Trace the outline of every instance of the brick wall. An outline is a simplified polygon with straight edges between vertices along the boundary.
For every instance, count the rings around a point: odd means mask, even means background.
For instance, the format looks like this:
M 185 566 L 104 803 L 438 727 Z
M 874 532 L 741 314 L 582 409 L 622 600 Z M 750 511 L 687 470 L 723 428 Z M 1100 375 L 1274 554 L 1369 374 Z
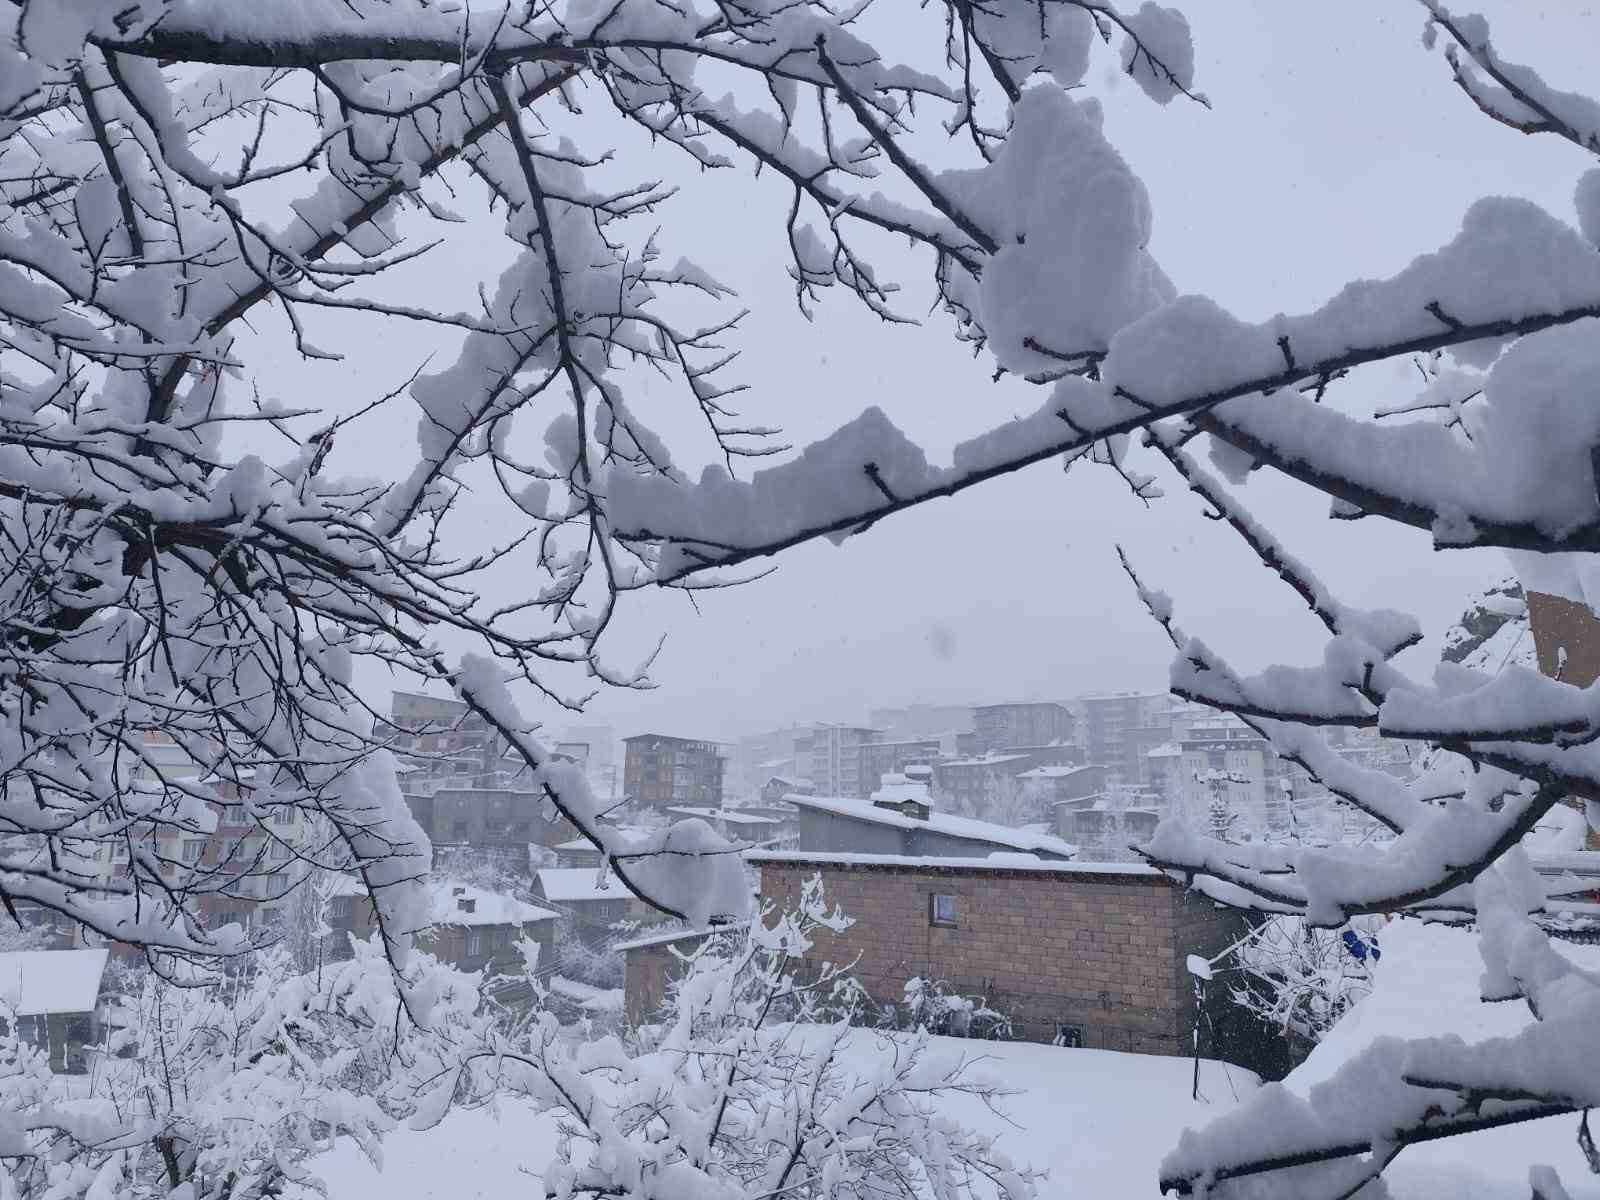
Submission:
M 624 1012 L 628 1024 L 637 1025 L 651 1020 L 666 998 L 668 984 L 682 974 L 683 966 L 680 956 L 689 953 L 712 933 L 685 932 L 682 936 L 629 949 L 624 952 Z
M 810 956 L 811 963 L 856 961 L 855 975 L 876 1001 L 898 1002 L 908 979 L 918 976 L 941 980 L 956 993 L 985 997 L 990 1006 L 1011 1017 L 1016 1037 L 1049 1043 L 1065 1026 L 1080 1033 L 1084 1046 L 1147 1053 L 1188 1054 L 1194 1001 L 1184 959 L 1190 953 L 1214 954 L 1242 931 L 1244 917 L 1191 896 L 1154 873 L 1079 873 L 910 865 L 761 862 L 762 898 L 780 906 L 793 906 L 804 880 L 821 871 L 829 904 L 837 904 L 857 922 L 841 935 L 818 934 Z M 929 918 L 933 892 L 957 896 L 957 924 L 952 928 L 934 925 Z

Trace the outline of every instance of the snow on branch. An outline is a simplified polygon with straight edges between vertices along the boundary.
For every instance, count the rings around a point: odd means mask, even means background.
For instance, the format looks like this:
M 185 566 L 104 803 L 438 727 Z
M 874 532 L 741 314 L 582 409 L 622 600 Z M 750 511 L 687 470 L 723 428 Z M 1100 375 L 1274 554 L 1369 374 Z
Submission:
M 1201 430 L 1252 438 L 1244 449 L 1361 508 L 1432 528 L 1446 544 L 1501 544 L 1551 550 L 1588 548 L 1600 528 L 1600 510 L 1588 462 L 1590 410 L 1570 410 L 1585 371 L 1594 370 L 1593 336 L 1582 322 L 1600 316 L 1600 253 L 1570 228 L 1524 200 L 1488 199 L 1471 207 L 1455 240 L 1386 281 L 1353 284 L 1318 311 L 1251 327 L 1202 298 L 1189 296 L 1163 303 L 1115 331 L 1103 349 L 1064 342 L 1063 349 L 1094 351 L 1097 379 L 1063 378 L 1039 412 L 959 445 L 950 467 L 932 465 L 878 413 L 865 414 L 790 462 L 758 471 L 748 483 L 707 477 L 698 484 L 613 472 L 612 513 L 620 540 L 662 545 L 656 579 L 665 582 L 774 553 L 819 536 L 841 539 L 894 513 L 1175 415 L 1192 414 Z M 1526 379 L 1538 380 L 1531 402 L 1552 406 L 1547 428 L 1562 428 L 1561 447 L 1530 439 L 1520 414 L 1487 420 L 1486 436 L 1463 449 L 1445 429 L 1414 425 L 1385 429 L 1335 413 L 1294 390 L 1366 363 L 1497 339 L 1523 339 L 1499 369 L 1507 395 L 1524 396 Z M 835 494 L 825 481 L 845 483 L 869 461 L 902 478 L 891 499 L 870 486 Z M 1550 453 L 1583 457 L 1582 466 L 1550 473 Z M 1037 343 L 1055 346 L 1041 309 Z M 1570 325 L 1565 335 L 1526 336 Z M 1497 380 L 1492 372 L 1485 389 L 1492 404 Z

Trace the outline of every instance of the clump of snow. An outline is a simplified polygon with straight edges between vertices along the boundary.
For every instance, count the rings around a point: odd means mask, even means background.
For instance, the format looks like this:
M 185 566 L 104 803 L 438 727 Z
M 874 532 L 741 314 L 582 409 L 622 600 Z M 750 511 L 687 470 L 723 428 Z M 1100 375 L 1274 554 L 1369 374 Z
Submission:
M 999 363 L 1014 372 L 1026 373 L 1059 367 L 1057 355 L 1102 352 L 1117 329 L 1172 298 L 1176 291 L 1146 249 L 1151 233 L 1151 209 L 1146 189 L 1102 132 L 1102 109 L 1094 99 L 1078 101 L 1050 83 L 1032 86 L 1013 108 L 1013 126 L 995 161 L 980 169 L 945 173 L 940 179 L 1000 245 L 984 268 L 978 303 L 979 319 Z
M 1164 106 L 1182 92 L 1192 88 L 1194 80 L 1194 48 L 1187 20 L 1177 8 L 1165 8 L 1147 0 L 1137 12 L 1122 19 L 1128 32 L 1122 48 L 1123 68 L 1150 98 Z
M 1574 203 L 1577 215 L 1579 229 L 1587 240 L 1593 245 L 1600 249 L 1600 168 L 1591 168 L 1580 177 L 1574 191 Z

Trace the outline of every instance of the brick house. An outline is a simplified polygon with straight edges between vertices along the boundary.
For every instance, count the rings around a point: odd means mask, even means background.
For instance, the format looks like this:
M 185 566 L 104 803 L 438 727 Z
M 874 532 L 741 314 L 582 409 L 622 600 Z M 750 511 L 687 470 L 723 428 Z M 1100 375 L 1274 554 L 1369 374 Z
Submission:
M 1185 966 L 1187 955 L 1215 956 L 1246 931 L 1248 918 L 1176 885 L 1163 873 L 1144 865 L 1055 863 L 1021 857 L 929 860 L 898 856 L 803 853 L 752 853 L 746 857 L 760 872 L 762 901 L 784 909 L 796 906 L 803 882 L 820 872 L 828 900 L 859 920 L 840 935 L 818 932 L 810 956 L 816 963 L 857 961 L 856 978 L 880 1003 L 899 1002 L 906 982 L 915 977 L 942 981 L 956 993 L 985 997 L 990 1006 L 1010 1017 L 1016 1036 L 1025 1040 L 1157 1054 L 1189 1054 L 1195 1014 L 1192 983 Z

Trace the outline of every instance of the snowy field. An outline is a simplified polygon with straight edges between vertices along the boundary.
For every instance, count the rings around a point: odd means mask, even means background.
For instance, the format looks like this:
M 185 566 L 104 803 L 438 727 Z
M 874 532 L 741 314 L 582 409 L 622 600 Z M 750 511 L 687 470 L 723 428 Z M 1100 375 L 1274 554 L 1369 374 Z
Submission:
M 1407 920 L 1390 924 L 1382 934 L 1383 957 L 1376 970 L 1374 993 L 1352 1010 L 1285 1083 L 1302 1094 L 1332 1074 L 1341 1063 L 1380 1036 L 1423 1037 L 1454 1033 L 1470 1043 L 1514 1033 L 1532 1020 L 1524 1003 L 1483 1004 L 1477 999 L 1481 962 L 1474 933 Z M 1528 1200 L 1527 1164 L 1542 1163 L 1555 1167 L 1574 1200 L 1600 1200 L 1600 1181 L 1590 1174 L 1576 1144 L 1577 1117 L 1564 1116 L 1411 1147 L 1404 1151 L 1386 1173 L 1396 1200 Z M 1600 947 L 1555 944 L 1584 969 L 1600 970 Z
M 1183 1131 L 1229 1109 L 1258 1085 L 1253 1074 L 1209 1060 L 1201 1065 L 1202 1103 L 1190 1100 L 1191 1061 L 1102 1051 L 936 1039 L 940 1049 L 982 1057 L 975 1069 L 1003 1080 L 1016 1094 L 1008 1100 L 1009 1122 L 970 1100 L 955 1100 L 950 1115 L 997 1136 L 1012 1159 L 1051 1171 L 1041 1197 L 1155 1197 L 1157 1164 Z M 424 1132 L 400 1131 L 386 1142 L 381 1174 L 347 1144 L 320 1162 L 331 1200 L 362 1200 L 380 1194 L 400 1200 L 492 1200 L 540 1194 L 536 1175 L 554 1152 L 556 1120 L 509 1102 L 499 1109 L 452 1113 L 438 1128 Z M 1478 961 L 1473 934 L 1406 921 L 1387 928 L 1375 989 L 1286 1082 L 1303 1093 L 1377 1037 L 1456 1032 L 1470 1041 L 1513 1032 L 1529 1019 L 1523 1005 L 1485 1005 L 1477 1002 Z M 1600 1200 L 1600 1187 L 1588 1173 L 1575 1144 L 1575 1119 L 1565 1116 L 1405 1150 L 1387 1174 L 1394 1200 L 1527 1200 L 1527 1164 L 1548 1163 L 1558 1169 L 1575 1200 Z M 1600 948 L 1563 947 L 1584 966 L 1600 968 Z M 861 1034 L 855 1052 L 871 1054 L 876 1036 Z
M 1201 1086 L 1208 1104 L 1190 1100 L 1192 1061 L 1097 1050 L 1069 1050 L 1023 1043 L 1002 1044 L 935 1038 L 938 1050 L 984 1057 L 973 1069 L 996 1076 L 1018 1092 L 1007 1103 L 1011 1123 L 964 1097 L 948 1111 L 973 1127 L 995 1133 L 1015 1161 L 1049 1169 L 1052 1177 L 1040 1190 L 1041 1196 L 1109 1198 L 1156 1194 L 1156 1164 L 1184 1127 L 1203 1121 L 1253 1090 L 1257 1082 L 1250 1072 L 1213 1061 L 1202 1062 Z M 556 1121 L 518 1104 L 505 1104 L 497 1117 L 486 1111 L 452 1113 L 438 1128 L 425 1132 L 400 1131 L 385 1142 L 385 1169 L 379 1174 L 347 1143 L 319 1162 L 332 1200 L 365 1200 L 377 1194 L 396 1200 L 502 1200 L 540 1195 L 533 1177 L 553 1152 Z M 862 1034 L 858 1052 L 868 1054 L 876 1038 Z

